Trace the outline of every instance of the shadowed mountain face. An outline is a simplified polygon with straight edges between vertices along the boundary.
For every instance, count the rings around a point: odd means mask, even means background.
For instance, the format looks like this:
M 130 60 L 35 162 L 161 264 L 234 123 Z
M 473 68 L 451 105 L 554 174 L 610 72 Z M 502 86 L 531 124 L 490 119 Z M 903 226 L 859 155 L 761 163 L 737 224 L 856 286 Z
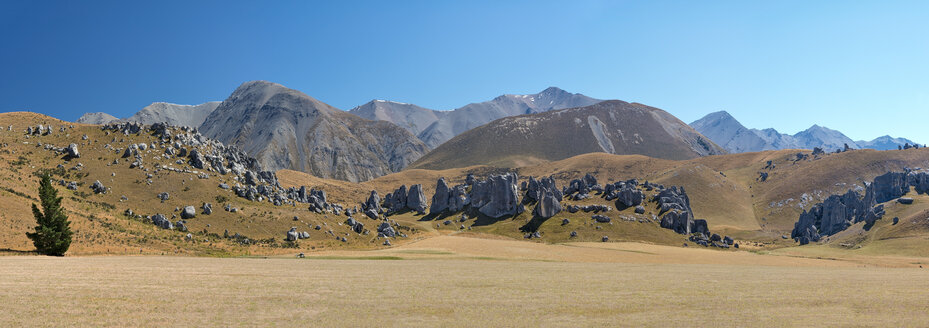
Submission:
M 451 111 L 436 111 L 413 105 L 379 100 L 370 102 L 351 110 L 352 113 L 371 120 L 385 120 L 396 124 L 415 134 L 430 147 L 435 147 L 459 134 L 497 119 L 505 117 L 543 112 L 551 110 L 587 106 L 602 101 L 579 94 L 573 94 L 555 87 L 550 87 L 536 94 L 522 95 L 503 95 L 486 102 L 473 103 Z
M 441 169 L 482 164 L 502 166 L 518 166 L 524 162 L 558 160 L 585 153 L 602 152 L 613 154 L 637 154 L 666 159 L 687 159 L 725 153 L 723 149 L 687 125 L 665 111 L 640 104 L 611 100 L 584 107 L 567 109 L 503 118 L 466 132 L 441 145 L 414 163 L 412 168 Z
M 264 167 L 271 170 L 290 169 L 306 172 L 321 177 L 352 181 L 364 181 L 402 169 L 427 151 L 427 147 L 407 131 L 389 122 L 367 120 L 347 112 L 342 111 L 302 93 L 277 84 L 263 81 L 245 82 L 214 110 L 200 128 L 201 133 L 207 136 L 238 147 L 259 160 Z
M 826 151 L 832 151 L 844 148 L 846 144 L 851 148 L 867 148 L 881 150 L 895 149 L 907 143 L 914 144 L 910 140 L 902 138 L 880 137 L 871 141 L 854 141 L 838 131 L 816 125 L 793 135 L 783 134 L 771 128 L 759 130 L 746 128 L 728 113 L 724 111 L 709 114 L 689 124 L 695 129 L 732 153 L 787 149 L 806 149 L 821 148 Z

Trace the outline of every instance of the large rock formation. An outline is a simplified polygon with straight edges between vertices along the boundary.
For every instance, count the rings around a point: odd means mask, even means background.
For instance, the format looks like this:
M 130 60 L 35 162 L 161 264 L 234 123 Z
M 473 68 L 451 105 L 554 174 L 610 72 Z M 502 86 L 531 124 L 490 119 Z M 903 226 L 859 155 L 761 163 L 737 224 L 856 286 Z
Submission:
M 438 179 L 435 192 L 432 198 L 432 204 L 430 208 L 430 214 L 437 214 L 442 212 L 448 209 L 448 203 L 450 194 L 449 192 L 449 188 L 444 178 Z
M 899 198 L 909 192 L 910 185 L 919 184 L 920 175 L 907 172 L 889 172 L 875 178 L 873 182 L 867 185 L 863 196 L 856 191 L 848 190 L 844 195 L 831 195 L 825 201 L 816 204 L 808 210 L 802 212 L 791 233 L 791 237 L 803 244 L 819 241 L 822 236 L 829 236 L 844 230 L 854 223 L 865 222 L 866 227 L 871 225 L 885 214 L 882 203 Z
M 427 151 L 427 147 L 409 132 L 389 122 L 367 120 L 335 108 L 302 93 L 277 84 L 261 81 L 246 82 L 238 88 L 210 114 L 200 128 L 202 133 L 226 144 L 235 145 L 257 159 L 267 170 L 292 169 L 301 171 L 325 178 L 331 178 L 356 182 L 367 180 L 402 169 Z
M 671 188 L 662 190 L 654 197 L 658 202 L 660 210 L 660 214 L 663 214 L 660 224 L 663 228 L 671 229 L 682 234 L 689 234 L 693 231 L 694 223 L 693 213 L 691 208 L 689 199 L 683 187 L 672 186 Z
M 490 176 L 487 180 L 475 182 L 472 186 L 471 199 L 471 206 L 478 208 L 481 213 L 492 218 L 497 218 L 520 213 L 522 207 L 519 201 L 517 185 L 517 175 L 514 173 Z

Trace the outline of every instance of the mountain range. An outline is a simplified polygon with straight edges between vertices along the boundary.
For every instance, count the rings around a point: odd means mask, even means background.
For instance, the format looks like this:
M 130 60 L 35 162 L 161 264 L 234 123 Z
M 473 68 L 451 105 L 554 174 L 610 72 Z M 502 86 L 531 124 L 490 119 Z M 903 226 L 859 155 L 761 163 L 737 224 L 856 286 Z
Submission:
M 108 114 L 100 112 L 94 113 L 87 113 L 81 116 L 76 122 L 87 124 L 106 124 L 116 122 L 136 122 L 146 124 L 151 124 L 159 122 L 166 122 L 171 125 L 177 126 L 198 127 L 202 124 L 208 115 L 219 106 L 220 102 L 216 101 L 195 105 L 184 105 L 161 102 L 152 103 L 128 118 L 120 119 Z
M 839 131 L 816 125 L 792 135 L 781 133 L 772 128 L 761 129 L 748 129 L 726 111 L 718 111 L 707 115 L 700 119 L 695 121 L 690 124 L 693 128 L 727 150 L 732 153 L 751 152 L 786 149 L 807 149 L 820 148 L 826 151 L 844 149 L 847 144 L 849 148 L 856 149 L 866 148 L 880 150 L 886 150 L 895 149 L 906 144 L 915 144 L 911 140 L 903 138 L 893 138 L 889 136 L 883 136 L 870 141 L 855 141 L 849 138 Z
M 555 87 L 550 87 L 538 93 L 525 95 L 504 94 L 489 101 L 472 103 L 450 111 L 441 111 L 428 109 L 414 105 L 382 100 L 375 100 L 350 110 L 350 112 L 367 119 L 388 121 L 407 129 L 430 147 L 434 148 L 457 135 L 500 118 L 518 115 L 539 113 L 557 109 L 588 106 L 603 101 L 575 93 L 571 93 Z
M 147 124 L 166 122 L 172 125 L 194 127 L 206 136 L 240 148 L 271 170 L 289 169 L 306 172 L 316 176 L 356 182 L 369 180 L 408 167 L 437 169 L 483 164 L 514 166 L 562 159 L 585 153 L 636 154 L 665 159 L 689 159 L 701 156 L 770 150 L 822 148 L 827 151 L 842 149 L 847 145 L 852 148 L 894 149 L 912 141 L 902 138 L 881 137 L 871 141 L 854 141 L 840 132 L 816 125 L 793 135 L 783 134 L 773 129 L 748 129 L 725 111 L 712 113 L 688 125 L 665 111 L 645 105 L 614 100 L 605 101 L 551 87 L 535 94 L 522 95 L 506 94 L 484 102 L 472 103 L 449 111 L 433 110 L 412 104 L 383 100 L 374 100 L 347 111 L 340 110 L 298 91 L 267 81 L 244 82 L 226 100 L 191 106 L 156 102 L 127 118 L 119 119 L 105 113 L 86 113 L 76 122 L 91 124 L 132 121 Z

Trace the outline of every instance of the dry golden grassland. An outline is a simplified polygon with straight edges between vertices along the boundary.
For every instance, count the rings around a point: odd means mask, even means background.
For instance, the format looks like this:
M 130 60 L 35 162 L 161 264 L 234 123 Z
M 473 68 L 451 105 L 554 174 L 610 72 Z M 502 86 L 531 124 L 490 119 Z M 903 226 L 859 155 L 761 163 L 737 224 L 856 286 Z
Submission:
M 386 252 L 374 251 L 296 259 L 290 258 L 103 257 L 0 257 L 0 303 L 3 309 L 0 326 L 325 326 L 459 326 L 476 327 L 529 326 L 753 326 L 776 327 L 811 326 L 929 326 L 929 305 L 925 298 L 929 285 L 929 269 L 866 267 L 856 263 L 634 244 L 614 243 L 599 245 L 547 245 L 515 241 L 452 237 L 437 237 Z M 587 262 L 608 254 L 626 263 Z M 582 262 L 557 260 L 550 257 L 575 257 Z M 529 259 L 541 255 L 551 259 Z

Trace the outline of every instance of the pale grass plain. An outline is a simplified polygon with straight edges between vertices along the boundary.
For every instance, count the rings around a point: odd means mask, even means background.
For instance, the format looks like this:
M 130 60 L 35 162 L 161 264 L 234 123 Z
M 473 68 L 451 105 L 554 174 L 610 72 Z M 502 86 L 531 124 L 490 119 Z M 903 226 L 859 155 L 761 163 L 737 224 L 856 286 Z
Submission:
M 814 326 L 929 326 L 929 269 L 864 266 L 860 263 L 627 243 L 554 245 L 442 235 L 391 250 L 315 254 L 306 259 L 286 258 L 230 258 L 123 256 L 53 258 L 28 256 L 0 256 L 0 327 L 41 326 L 321 326 L 376 326 L 380 327 L 439 326 L 486 327 L 537 326 L 635 326 L 658 327 L 695 326 L 752 326 L 775 327 Z M 470 244 L 477 250 L 461 254 L 463 244 Z M 612 262 L 590 262 L 611 254 Z

